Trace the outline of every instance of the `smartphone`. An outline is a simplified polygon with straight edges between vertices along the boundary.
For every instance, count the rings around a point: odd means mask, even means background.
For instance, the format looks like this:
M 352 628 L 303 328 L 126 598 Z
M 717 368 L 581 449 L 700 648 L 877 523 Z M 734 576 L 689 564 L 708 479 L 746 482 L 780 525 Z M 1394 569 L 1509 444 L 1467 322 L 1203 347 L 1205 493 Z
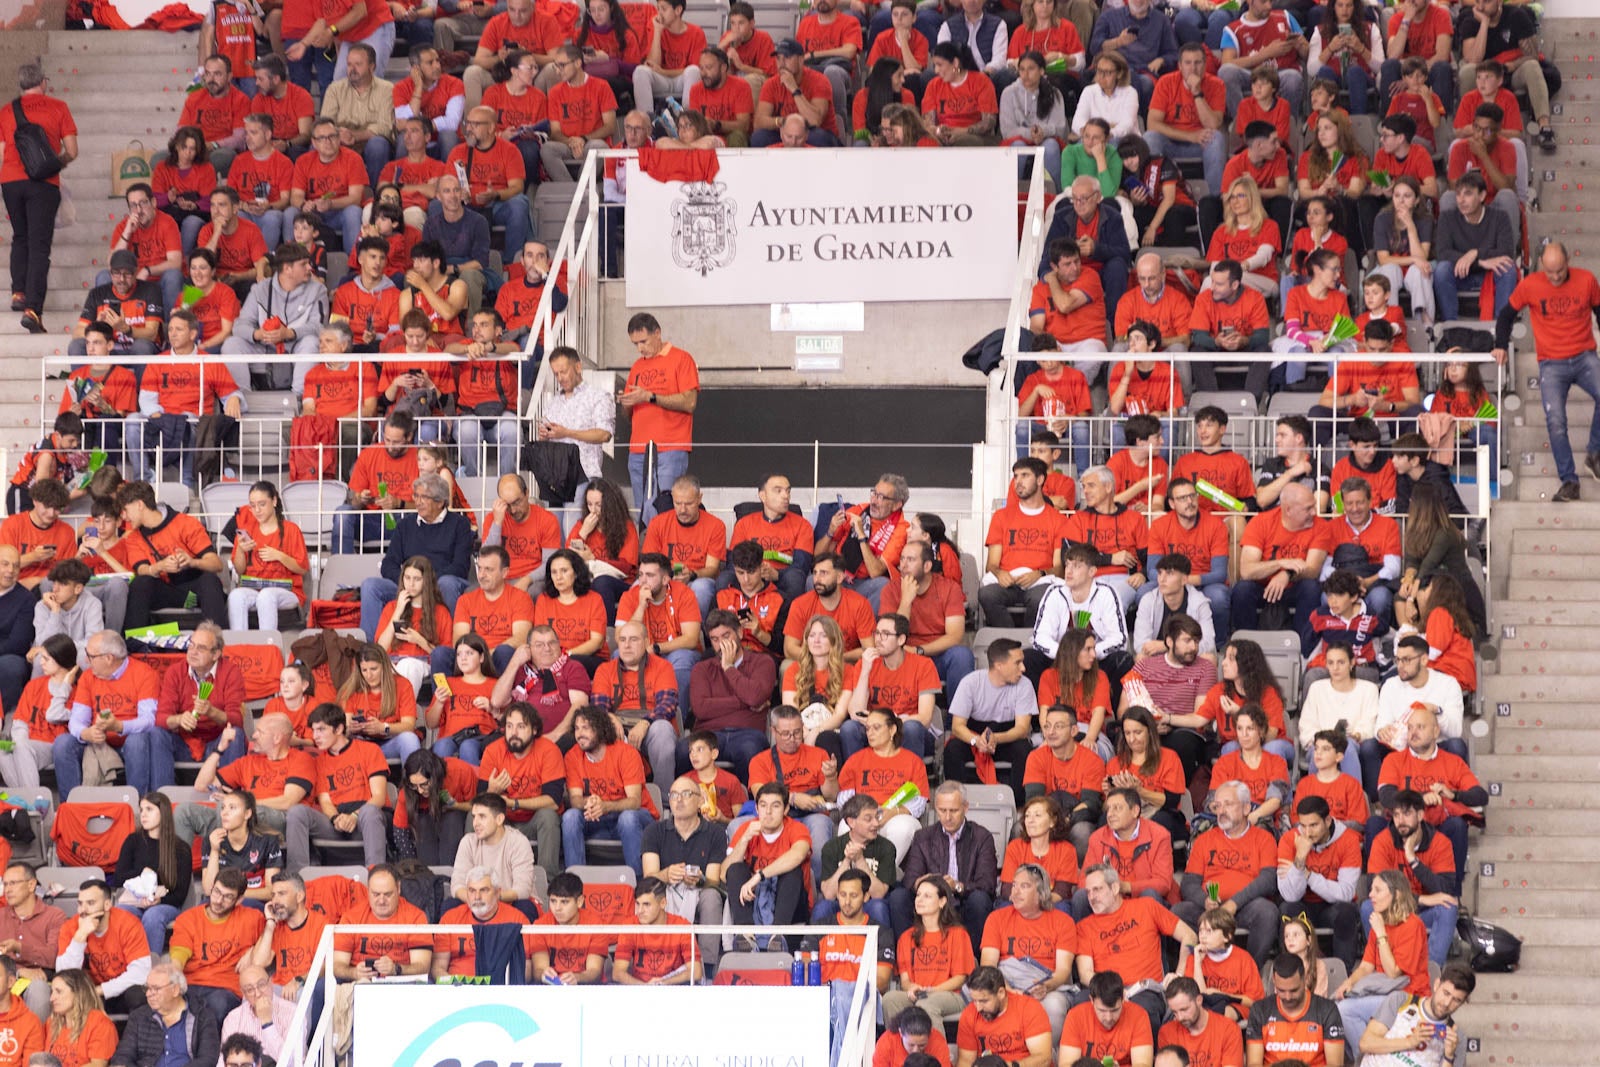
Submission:
M 1352 24 L 1348 23 L 1340 23 L 1338 26 L 1338 35 L 1350 35 L 1352 32 Z
M 694 877 L 700 877 L 702 874 L 702 868 L 697 865 L 689 864 L 685 864 L 685 873 Z
M 836 503 L 839 511 L 843 513 L 846 509 L 846 505 L 842 493 L 836 493 Z

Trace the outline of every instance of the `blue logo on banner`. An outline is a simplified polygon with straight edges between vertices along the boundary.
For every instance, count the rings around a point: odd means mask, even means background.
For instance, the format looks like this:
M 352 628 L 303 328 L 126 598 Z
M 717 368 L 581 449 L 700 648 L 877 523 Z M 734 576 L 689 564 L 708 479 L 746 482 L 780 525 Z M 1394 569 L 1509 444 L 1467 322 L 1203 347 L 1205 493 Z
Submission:
M 410 1043 L 395 1062 L 395 1067 L 415 1067 L 422 1054 L 437 1041 L 459 1027 L 480 1023 L 496 1026 L 504 1032 L 513 1044 L 533 1036 L 540 1031 L 539 1025 L 526 1012 L 503 1005 L 478 1005 L 459 1010 L 435 1022 Z

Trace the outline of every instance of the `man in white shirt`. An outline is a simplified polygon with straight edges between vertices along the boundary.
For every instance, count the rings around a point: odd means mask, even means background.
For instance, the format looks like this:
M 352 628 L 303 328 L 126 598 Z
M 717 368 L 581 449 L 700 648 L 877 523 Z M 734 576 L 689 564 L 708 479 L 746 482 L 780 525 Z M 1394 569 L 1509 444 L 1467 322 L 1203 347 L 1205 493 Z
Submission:
M 1101 668 L 1106 671 L 1113 686 L 1119 685 L 1122 677 L 1132 665 L 1128 633 L 1121 603 L 1109 585 L 1094 578 L 1098 553 L 1087 544 L 1074 544 L 1063 555 L 1063 583 L 1054 585 L 1043 599 L 1033 631 L 1031 647 L 1024 652 L 1027 675 L 1036 686 L 1042 671 L 1053 664 L 1062 635 L 1083 617 L 1096 636 L 1096 655 Z
M 577 351 L 569 346 L 557 346 L 547 358 L 557 385 L 556 391 L 543 398 L 536 429 L 539 441 L 568 442 L 577 445 L 580 461 L 586 480 L 578 486 L 572 498 L 574 502 L 583 501 L 588 479 L 600 477 L 602 468 L 602 446 L 612 438 L 615 428 L 616 404 L 613 396 L 583 380 L 582 360 Z

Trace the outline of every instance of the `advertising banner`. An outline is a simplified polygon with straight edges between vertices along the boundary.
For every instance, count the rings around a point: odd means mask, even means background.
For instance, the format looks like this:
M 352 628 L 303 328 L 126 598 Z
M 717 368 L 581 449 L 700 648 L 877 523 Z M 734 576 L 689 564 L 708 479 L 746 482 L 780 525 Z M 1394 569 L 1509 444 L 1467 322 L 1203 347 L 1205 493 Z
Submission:
M 751 986 L 695 987 L 558 986 L 462 987 L 368 983 L 355 987 L 353 1067 L 570 1067 L 829 1067 L 829 991 L 826 987 L 802 988 Z
M 719 172 L 709 181 L 659 182 L 639 172 L 636 159 L 626 162 L 626 297 L 628 306 L 699 306 L 838 301 L 956 301 L 1009 298 L 1017 256 L 1016 160 L 1012 153 L 996 149 L 779 149 L 718 152 Z

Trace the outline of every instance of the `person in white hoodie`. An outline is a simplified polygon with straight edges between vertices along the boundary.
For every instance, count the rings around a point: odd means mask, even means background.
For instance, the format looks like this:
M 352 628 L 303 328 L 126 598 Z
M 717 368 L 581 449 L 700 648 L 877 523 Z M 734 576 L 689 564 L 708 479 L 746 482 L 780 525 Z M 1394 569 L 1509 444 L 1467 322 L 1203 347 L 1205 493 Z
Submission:
M 1017 80 L 1005 88 L 999 99 L 999 125 L 1003 144 L 1020 144 L 1042 147 L 1046 172 L 1059 180 L 1061 154 L 1069 136 L 1068 119 L 1065 102 L 1056 86 L 1045 75 L 1045 59 L 1038 51 L 1028 51 L 1017 60 Z M 1024 157 L 1019 160 L 1019 178 L 1027 178 L 1031 172 L 1031 158 Z

